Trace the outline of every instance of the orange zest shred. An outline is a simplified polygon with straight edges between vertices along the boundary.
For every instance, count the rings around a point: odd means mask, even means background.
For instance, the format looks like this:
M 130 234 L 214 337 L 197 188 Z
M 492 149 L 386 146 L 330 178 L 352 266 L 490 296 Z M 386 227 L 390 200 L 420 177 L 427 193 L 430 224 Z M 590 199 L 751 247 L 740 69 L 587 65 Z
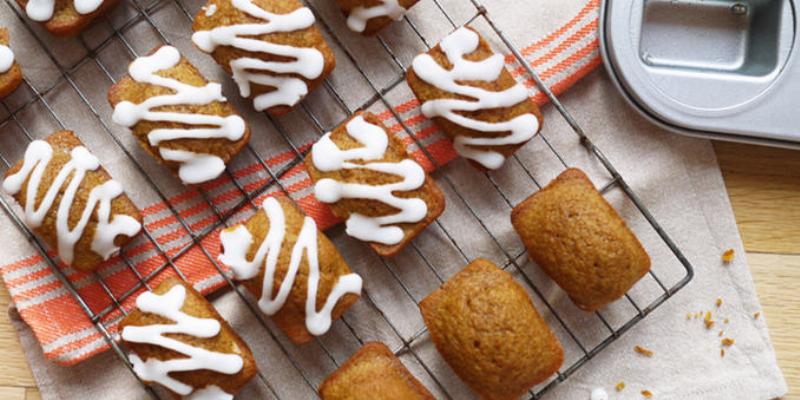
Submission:
M 625 389 L 626 385 L 624 382 L 625 381 L 621 381 L 616 384 L 615 388 L 617 392 L 620 392 Z
M 641 391 L 642 396 L 643 396 L 648 399 L 652 397 L 654 395 L 650 391 L 645 389 Z
M 728 264 L 732 262 L 734 258 L 734 250 L 732 249 L 727 249 L 722 255 L 722 261 L 726 264 Z
M 712 315 L 710 311 L 707 311 L 704 318 L 704 323 L 706 327 L 706 329 L 710 329 L 709 330 L 713 327 L 715 323 L 712 319 Z
M 634 351 L 637 353 L 647 357 L 652 357 L 654 353 L 650 350 L 641 346 L 637 345 L 634 347 Z
M 761 312 L 756 312 L 753 314 L 753 318 L 755 319 L 759 319 L 760 315 L 761 317 Z
M 725 357 L 725 350 L 726 349 L 722 348 L 720 350 L 720 355 L 721 357 Z
M 734 339 L 726 337 L 727 338 L 725 338 L 721 340 L 721 344 L 726 347 L 730 347 L 731 346 L 735 343 Z
M 723 302 L 722 298 L 720 297 L 716 300 L 715 304 L 717 308 L 720 308 L 722 306 Z

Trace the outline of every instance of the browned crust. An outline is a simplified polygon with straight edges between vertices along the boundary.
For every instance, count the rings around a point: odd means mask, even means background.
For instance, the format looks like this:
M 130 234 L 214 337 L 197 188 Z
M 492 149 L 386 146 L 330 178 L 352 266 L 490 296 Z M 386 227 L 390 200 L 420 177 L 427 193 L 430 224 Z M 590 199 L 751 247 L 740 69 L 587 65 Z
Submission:
M 421 198 L 428 206 L 428 212 L 424 220 L 414 223 L 398 224 L 403 230 L 405 235 L 403 240 L 399 243 L 394 245 L 387 245 L 371 242 L 370 246 L 381 256 L 392 257 L 396 255 L 432 222 L 441 215 L 445 208 L 445 198 L 440 188 L 431 177 L 426 174 L 426 182 L 419 190 L 395 193 L 396 196 L 403 198 Z M 364 146 L 351 137 L 346 130 L 346 125 L 355 117 L 361 115 L 367 122 L 381 127 L 386 133 L 389 138 L 389 145 L 385 157 L 380 161 L 395 162 L 410 158 L 405 146 L 401 140 L 391 133 L 375 115 L 369 112 L 359 112 L 337 127 L 331 134 L 331 139 L 342 149 L 350 149 Z M 328 172 L 323 172 L 314 167 L 311 153 L 305 159 L 306 167 L 313 182 L 328 178 L 343 182 L 354 182 L 381 185 L 400 181 L 398 177 L 364 169 Z M 376 216 L 387 215 L 398 211 L 393 208 L 378 201 L 361 199 L 344 199 L 329 205 L 334 215 L 342 219 L 347 219 L 353 212 L 369 216 Z
M 466 112 L 462 114 L 478 120 L 496 123 L 497 122 L 507 121 L 524 114 L 534 114 L 539 121 L 540 131 L 543 124 L 543 117 L 537 105 L 532 100 L 527 99 L 511 107 L 489 109 L 472 112 Z M 470 98 L 441 90 L 419 78 L 415 73 L 412 67 L 407 70 L 407 82 L 414 93 L 421 103 L 434 99 L 451 98 L 466 100 Z M 437 117 L 432 119 L 440 129 L 452 139 L 458 136 L 477 137 L 498 136 L 508 136 L 511 132 L 488 133 L 471 130 L 453 123 L 442 117 Z M 493 82 L 475 81 L 463 82 L 471 86 L 493 91 L 502 91 L 514 86 L 517 82 L 506 68 L 504 68 L 499 78 Z M 465 57 L 472 61 L 479 61 L 490 57 L 495 53 L 483 37 L 479 35 L 480 39 L 478 49 Z M 491 146 L 470 146 L 478 149 L 492 151 L 500 153 L 506 158 L 510 157 L 516 150 L 525 145 L 525 143 L 513 145 Z M 438 44 L 428 52 L 438 64 L 448 69 L 453 68 Z M 470 160 L 471 165 L 480 170 L 486 170 L 479 164 Z
M 161 163 L 177 174 L 181 164 L 177 162 L 164 160 L 161 156 L 158 148 L 166 146 L 171 149 L 184 150 L 198 153 L 215 155 L 221 158 L 226 165 L 237 154 L 241 151 L 250 139 L 251 133 L 248 123 L 242 138 L 237 141 L 231 141 L 224 138 L 200 139 L 180 139 L 163 142 L 158 146 L 152 146 L 146 136 L 154 129 L 185 128 L 191 128 L 191 125 L 160 121 L 155 122 L 143 120 L 136 124 L 131 131 L 143 148 Z M 113 109 L 121 101 L 128 101 L 137 104 L 141 103 L 154 96 L 174 93 L 173 90 L 160 86 L 135 81 L 128 75 L 126 75 L 108 90 L 108 100 Z M 215 102 L 209 104 L 201 105 L 183 105 L 159 107 L 158 111 L 212 115 L 224 117 L 232 115 L 239 115 L 235 108 L 228 102 Z M 180 62 L 174 67 L 159 72 L 158 75 L 175 79 L 183 83 L 195 86 L 205 86 L 209 82 L 202 75 L 188 60 L 181 56 Z M 161 46 L 151 50 L 150 54 L 155 53 Z
M 488 399 L 517 399 L 531 387 L 545 380 L 559 369 L 563 362 L 563 350 L 558 340 L 536 309 L 524 288 L 516 282 L 510 274 L 501 270 L 488 260 L 476 259 L 421 302 L 420 307 L 424 321 L 437 350 L 460 378 L 482 397 Z
M 308 260 L 304 252 L 304 257 L 300 264 L 295 281 L 285 304 L 278 312 L 271 317 L 276 324 L 289 338 L 294 344 L 301 344 L 311 341 L 314 337 L 307 329 L 305 323 L 305 304 L 307 293 Z M 318 230 L 318 259 L 320 270 L 320 277 L 316 302 L 317 309 L 321 309 L 339 278 L 351 272 L 349 267 L 333 244 L 323 233 Z M 303 224 L 305 216 L 291 200 L 279 196 L 279 201 L 284 211 L 287 230 L 278 260 L 273 291 L 277 291 L 286 276 L 291 258 L 291 253 Z M 258 248 L 267 235 L 269 228 L 269 221 L 264 212 L 259 210 L 243 224 L 253 236 L 253 242 L 247 254 L 247 259 L 253 259 Z M 264 266 L 262 265 L 258 275 L 251 279 L 243 281 L 244 285 L 256 299 L 261 298 L 264 275 Z M 336 320 L 351 306 L 357 301 L 359 296 L 347 293 L 335 306 L 332 313 L 332 320 Z M 226 229 L 229 231 L 237 228 L 238 225 Z
M 309 80 L 297 74 L 280 74 L 293 76 L 303 80 L 307 84 L 309 93 L 316 89 L 333 70 L 336 64 L 334 54 L 315 24 L 314 26 L 301 30 L 261 35 L 254 37 L 261 40 L 298 47 L 314 47 L 322 53 L 324 60 L 324 68 L 319 77 L 313 80 Z M 209 0 L 205 7 L 201 9 L 195 17 L 193 25 L 193 32 L 209 30 L 217 27 L 245 23 L 262 23 L 263 21 L 248 15 L 235 8 L 229 0 Z M 230 46 L 219 46 L 211 54 L 214 59 L 227 73 L 231 74 L 230 62 L 241 57 L 257 58 L 266 61 L 284 61 L 284 57 L 244 51 Z M 304 6 L 299 0 L 253 0 L 254 4 L 269 12 L 280 14 L 286 14 Z M 251 83 L 251 94 L 249 98 L 252 99 L 261 94 L 273 91 L 275 88 Z M 292 107 L 282 105 L 269 108 L 264 111 L 270 114 L 278 116 L 288 113 Z M 217 7 L 216 12 L 208 17 L 203 10 L 213 5 Z
M 243 358 L 244 363 L 242 368 L 236 375 L 230 375 L 207 370 L 174 372 L 169 375 L 182 382 L 198 389 L 211 385 L 216 385 L 229 394 L 236 394 L 257 372 L 257 366 L 252 352 L 248 346 L 219 314 L 211 303 L 184 281 L 174 278 L 169 278 L 160 283 L 152 292 L 162 295 L 178 284 L 186 288 L 187 296 L 181 311 L 192 316 L 200 318 L 212 318 L 218 320 L 221 324 L 221 329 L 218 335 L 212 338 L 200 338 L 188 335 L 176 334 L 169 336 L 184 343 L 211 351 L 239 355 Z M 186 357 L 181 354 L 159 346 L 139 343 L 125 342 L 126 346 L 143 360 L 154 358 L 160 360 L 167 360 Z M 127 326 L 144 326 L 158 324 L 170 324 L 175 322 L 162 317 L 135 309 L 121 321 L 119 326 L 120 332 Z
M 0 98 L 3 98 L 7 96 L 17 89 L 23 80 L 21 68 L 15 60 L 10 70 L 9 70 L 4 73 L 0 74 Z M 8 30 L 4 27 L 0 27 L 0 44 L 8 46 L 10 42 Z
M 565 171 L 545 187 L 512 209 L 511 222 L 527 248 L 530 256 L 570 297 L 579 308 L 588 311 L 595 311 L 623 296 L 650 268 L 650 258 L 641 244 L 622 218 L 597 190 L 582 170 L 572 168 Z
M 51 33 L 57 36 L 72 36 L 76 35 L 82 31 L 94 21 L 98 17 L 114 6 L 118 0 L 103 0 L 103 2 L 94 12 L 84 15 L 78 13 L 75 9 L 73 0 L 56 0 L 54 13 L 51 19 L 41 24 Z M 27 0 L 16 0 L 23 12 L 28 2 Z
M 46 193 L 46 189 L 55 179 L 61 167 L 71 159 L 70 153 L 73 148 L 84 145 L 72 131 L 62 130 L 52 134 L 45 139 L 53 148 L 53 157 L 43 175 L 41 184 L 35 204 L 40 204 Z M 103 262 L 103 258 L 91 250 L 91 245 L 97 225 L 97 212 L 96 208 L 86 227 L 83 235 L 75 246 L 72 266 L 79 270 L 88 271 L 95 269 Z M 112 179 L 106 170 L 102 166 L 96 170 L 87 172 L 77 192 L 73 207 L 70 212 L 69 225 L 72 228 L 76 224 L 93 188 Z M 56 219 L 57 209 L 66 186 L 64 184 L 55 199 L 54 204 L 48 212 L 42 225 L 34 230 L 52 249 L 57 249 Z M 142 217 L 139 211 L 124 193 L 111 201 L 111 215 L 127 215 L 142 223 Z M 26 179 L 20 192 L 14 197 L 19 204 L 25 204 L 27 197 L 27 184 L 30 179 Z M 124 235 L 120 235 L 115 238 L 114 243 L 121 247 L 133 239 Z M 12 175 L 22 168 L 23 160 L 20 160 L 5 173 L 5 177 Z
M 319 394 L 323 400 L 434 400 L 433 396 L 410 372 L 385 344 L 377 342 L 367 342 L 340 367 L 324 380 L 319 389 Z
M 358 7 L 374 7 L 383 3 L 379 0 L 336 0 L 347 18 L 349 16 L 352 10 Z M 394 22 L 392 18 L 384 16 L 382 17 L 372 18 L 368 20 L 365 29 L 361 34 L 367 36 L 374 35 L 387 26 Z M 408 10 L 418 2 L 418 0 L 399 0 L 399 4 L 404 8 Z

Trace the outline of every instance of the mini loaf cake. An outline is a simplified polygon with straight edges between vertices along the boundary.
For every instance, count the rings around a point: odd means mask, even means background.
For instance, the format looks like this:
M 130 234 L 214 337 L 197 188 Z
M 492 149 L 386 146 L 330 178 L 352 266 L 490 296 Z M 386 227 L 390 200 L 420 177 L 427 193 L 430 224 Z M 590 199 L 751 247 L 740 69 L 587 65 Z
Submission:
M 306 343 L 316 336 L 326 333 L 334 320 L 339 318 L 360 296 L 362 280 L 357 274 L 351 273 L 349 267 L 333 245 L 317 228 L 313 219 L 305 216 L 289 199 L 269 197 L 264 201 L 261 209 L 244 223 L 224 230 L 220 235 L 222 250 L 219 260 L 232 269 L 235 279 L 243 282 L 246 287 L 258 300 L 259 307 L 265 314 L 270 315 L 278 327 L 285 332 L 291 341 L 297 344 Z
M 511 216 L 512 224 L 526 246 L 530 256 L 570 297 L 578 307 L 587 311 L 595 311 L 623 296 L 650 268 L 650 258 L 638 240 L 620 217 L 597 190 L 586 175 L 580 169 L 568 169 L 549 184 L 514 208 Z
M 323 400 L 434 400 L 433 396 L 405 367 L 386 345 L 382 343 L 372 342 L 366 344 L 323 382 L 319 389 L 319 394 Z
M 198 184 L 215 179 L 224 172 L 227 162 L 245 146 L 250 136 L 249 128 L 222 94 L 220 85 L 206 80 L 195 67 L 182 57 L 176 48 L 169 46 L 162 46 L 148 56 L 138 58 L 129 66 L 129 74 L 111 88 L 108 95 L 109 101 L 114 109 L 112 118 L 115 123 L 130 128 L 141 144 L 147 151 L 174 171 L 185 184 Z
M 136 298 L 136 309 L 120 322 L 121 339 L 131 351 L 130 358 L 135 373 L 145 382 L 161 384 L 174 394 L 189 399 L 230 400 L 257 373 L 257 367 L 251 350 L 205 298 L 182 280 L 171 278 L 162 282 L 151 292 L 144 292 Z
M 124 193 L 122 185 L 111 178 L 99 162 L 98 158 L 91 154 L 72 131 L 59 131 L 42 140 L 35 140 L 30 143 L 23 159 L 7 171 L 2 189 L 24 207 L 24 222 L 32 229 L 52 248 L 56 249 L 61 260 L 66 264 L 85 271 L 92 270 L 108 259 L 141 230 L 142 218 L 138 210 Z
M 408 84 L 422 104 L 421 109 L 425 116 L 432 119 L 441 130 L 453 139 L 455 150 L 479 168 L 493 170 L 501 167 L 504 161 L 539 132 L 543 119 L 538 107 L 529 98 L 526 88 L 515 81 L 504 65 L 504 57 L 494 52 L 483 38 L 471 28 L 462 27 L 453 32 L 427 53 L 416 56 L 407 74 Z
M 15 60 L 14 54 L 9 45 L 9 35 L 6 28 L 0 28 L 0 98 L 6 97 L 14 91 L 21 83 L 23 79 L 21 69 Z
M 210 0 L 194 19 L 192 40 L 201 50 L 212 54 L 213 58 L 233 77 L 243 97 L 251 98 L 255 109 L 275 115 L 284 114 L 313 90 L 331 73 L 335 65 L 334 55 L 316 26 L 313 13 L 298 0 Z
M 347 233 L 351 236 L 370 243 L 376 252 L 383 256 L 394 256 L 428 225 L 444 211 L 445 199 L 440 189 L 419 164 L 409 156 L 403 143 L 386 129 L 377 117 L 369 112 L 357 114 L 333 131 L 323 136 L 313 147 L 305 162 L 311 178 L 315 183 L 315 194 L 318 200 L 331 205 L 332 212 L 339 218 L 346 219 Z
M 557 371 L 563 363 L 563 350 L 558 340 L 535 308 L 524 288 L 515 281 L 512 276 L 487 260 L 477 259 L 468 265 L 420 303 L 421 312 L 435 347 L 460 378 L 482 397 L 488 399 L 517 399 L 533 386 L 542 382 Z
M 41 23 L 51 33 L 58 36 L 75 36 L 88 26 L 91 22 L 116 4 L 117 0 L 17 0 L 17 2 L 30 19 Z
M 373 35 L 388 25 L 394 20 L 400 20 L 411 7 L 416 4 L 418 0 L 337 0 L 342 9 L 347 17 L 347 25 L 350 30 L 367 35 Z

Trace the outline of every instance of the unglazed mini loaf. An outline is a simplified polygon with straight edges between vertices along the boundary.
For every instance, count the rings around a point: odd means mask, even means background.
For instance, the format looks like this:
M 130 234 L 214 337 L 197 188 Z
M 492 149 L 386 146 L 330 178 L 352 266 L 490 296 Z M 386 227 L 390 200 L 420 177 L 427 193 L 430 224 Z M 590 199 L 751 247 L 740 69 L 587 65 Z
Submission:
M 543 122 L 542 114 L 529 97 L 526 88 L 515 80 L 505 67 L 503 55 L 494 52 L 486 41 L 472 28 L 462 27 L 453 32 L 427 53 L 416 56 L 407 74 L 408 84 L 421 103 L 422 114 L 433 120 L 442 131 L 453 139 L 455 151 L 480 169 L 499 169 L 506 159 L 538 133 Z
M 254 109 L 276 115 L 285 114 L 323 81 L 335 67 L 334 55 L 317 27 L 313 13 L 298 0 L 210 0 L 195 17 L 192 40 L 201 50 L 211 54 L 220 66 L 233 76 L 242 96 L 253 99 Z
M 377 253 L 383 256 L 394 256 L 429 224 L 444 212 L 445 198 L 440 189 L 419 164 L 410 157 L 403 143 L 386 129 L 376 116 L 368 112 L 358 113 L 331 132 L 323 136 L 314 146 L 305 161 L 310 177 L 315 183 L 315 194 L 317 199 L 329 205 L 335 216 L 346 220 L 347 234 L 369 243 Z
M 462 380 L 484 399 L 517 399 L 533 386 L 544 381 L 559 369 L 563 361 L 563 350 L 557 338 L 537 311 L 524 288 L 516 282 L 510 274 L 500 269 L 488 260 L 476 259 L 419 303 L 423 318 L 435 346 L 444 359 Z
M 19 5 L 25 12 L 29 18 L 42 24 L 51 33 L 58 36 L 74 36 L 81 32 L 94 20 L 116 4 L 118 0 L 16 0 Z
M 23 80 L 21 69 L 15 59 L 14 53 L 9 46 L 9 35 L 6 28 L 0 28 L 0 99 L 9 95 L 20 85 Z
M 72 131 L 60 131 L 50 135 L 44 140 L 35 140 L 29 144 L 23 159 L 7 171 L 3 183 L 3 190 L 14 197 L 24 210 L 24 222 L 32 229 L 52 248 L 56 250 L 61 260 L 66 264 L 85 271 L 92 270 L 108 259 L 141 230 L 142 218 L 138 210 L 124 193 L 122 185 L 112 178 Z
M 305 216 L 289 199 L 269 197 L 263 203 L 261 209 L 244 223 L 224 230 L 220 235 L 222 250 L 219 260 L 231 268 L 236 279 L 243 282 L 247 288 L 258 300 L 259 307 L 265 314 L 270 315 L 278 327 L 285 332 L 291 341 L 297 344 L 305 343 L 328 331 L 334 319 L 338 319 L 360 296 L 362 281 L 358 275 L 350 272 L 350 268 L 330 241 L 317 228 L 314 220 Z
M 400 20 L 412 6 L 416 4 L 418 0 L 337 0 L 342 9 L 347 17 L 347 24 L 348 28 L 355 32 L 361 33 L 365 35 L 371 35 L 375 34 L 395 20 Z
M 162 46 L 147 56 L 136 58 L 129 67 L 129 73 L 109 90 L 108 99 L 114 109 L 112 118 L 115 123 L 130 128 L 144 149 L 175 172 L 185 184 L 200 184 L 217 178 L 224 172 L 227 162 L 245 146 L 250 136 L 250 129 L 222 94 L 221 87 L 218 83 L 208 82 L 195 67 L 182 57 L 176 48 L 169 46 Z
M 530 256 L 569 296 L 579 308 L 589 311 L 595 311 L 620 298 L 650 270 L 650 258 L 634 234 L 581 170 L 572 168 L 565 171 L 545 187 L 514 208 L 511 217 L 512 224 L 527 248 Z
M 257 373 L 257 367 L 251 350 L 205 298 L 182 280 L 171 278 L 162 282 L 151 292 L 143 292 L 136 300 L 137 308 L 120 322 L 121 339 L 131 351 L 130 358 L 135 372 L 143 381 L 159 383 L 181 398 L 202 399 L 230 399 Z
M 318 390 L 322 400 L 434 400 L 433 396 L 408 370 L 384 343 L 371 342 L 365 344 L 339 368 L 325 380 Z

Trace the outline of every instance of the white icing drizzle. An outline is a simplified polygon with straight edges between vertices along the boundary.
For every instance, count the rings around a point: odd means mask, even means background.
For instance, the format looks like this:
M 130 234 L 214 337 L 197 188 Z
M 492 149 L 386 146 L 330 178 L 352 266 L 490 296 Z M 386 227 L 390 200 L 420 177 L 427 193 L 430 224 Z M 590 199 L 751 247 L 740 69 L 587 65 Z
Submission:
M 399 4 L 399 0 L 380 0 L 381 4 L 369 7 L 365 7 L 361 6 L 357 7 L 351 11 L 347 19 L 347 25 L 352 31 L 360 33 L 364 31 L 369 20 L 373 18 L 384 17 L 388 17 L 397 20 L 401 19 L 407 10 Z
M 251 93 L 251 83 L 275 88 L 275 90 L 258 95 L 253 100 L 254 108 L 259 111 L 281 105 L 292 106 L 299 102 L 308 92 L 308 87 L 302 79 L 287 74 L 296 74 L 311 80 L 318 78 L 324 69 L 324 59 L 322 53 L 314 48 L 305 48 L 273 43 L 253 37 L 255 36 L 283 32 L 292 32 L 312 27 L 315 21 L 313 13 L 306 7 L 299 8 L 287 14 L 273 14 L 259 7 L 250 0 L 230 0 L 234 7 L 250 16 L 263 20 L 265 23 L 251 23 L 217 27 L 209 31 L 200 31 L 193 33 L 192 41 L 202 50 L 209 53 L 219 46 L 231 46 L 244 51 L 261 53 L 273 56 L 287 57 L 289 61 L 266 61 L 251 57 L 241 57 L 230 62 L 233 77 L 243 97 L 249 97 Z
M 55 0 L 29 0 L 25 8 L 26 13 L 32 20 L 41 22 L 50 20 L 53 16 L 55 5 Z M 80 14 L 84 15 L 89 14 L 97 10 L 103 2 L 103 0 L 74 0 L 73 3 L 75 10 Z
M 400 211 L 386 216 L 371 217 L 356 213 L 352 213 L 346 222 L 346 233 L 361 240 L 389 245 L 397 244 L 404 239 L 404 231 L 395 225 L 401 223 L 415 223 L 424 219 L 428 211 L 427 204 L 419 198 L 402 198 L 395 196 L 393 192 L 417 190 L 425 184 L 425 172 L 418 163 L 410 159 L 405 159 L 399 162 L 368 162 L 382 159 L 385 155 L 389 139 L 384 129 L 368 122 L 361 116 L 356 116 L 346 126 L 346 132 L 364 146 L 348 150 L 341 150 L 331 139 L 331 132 L 325 135 L 312 147 L 312 160 L 315 167 L 324 172 L 353 169 L 365 169 L 404 178 L 399 182 L 381 185 L 373 185 L 354 183 L 343 183 L 327 178 L 319 180 L 315 186 L 315 194 L 318 200 L 325 203 L 334 203 L 342 199 L 366 199 L 379 201 Z M 351 163 L 351 160 L 368 161 L 364 164 Z
M 204 13 L 206 17 L 210 17 L 216 13 L 217 9 L 217 5 L 215 4 L 211 4 L 204 7 L 203 6 Z
M 461 27 L 440 42 L 440 47 L 454 67 L 449 71 L 442 67 L 428 54 L 420 54 L 413 60 L 412 67 L 415 73 L 424 81 L 442 90 L 470 98 L 470 100 L 450 99 L 438 99 L 426 101 L 422 106 L 422 112 L 427 118 L 442 117 L 458 125 L 471 130 L 489 133 L 511 132 L 503 137 L 479 137 L 457 136 L 454 140 L 454 147 L 461 156 L 474 161 L 488 169 L 497 169 L 506 161 L 502 154 L 492 151 L 480 150 L 470 146 L 497 146 L 523 143 L 531 139 L 539 130 L 539 122 L 536 116 L 529 113 L 518 116 L 509 121 L 492 123 L 466 117 L 463 113 L 487 109 L 509 107 L 527 100 L 528 95 L 524 86 L 520 84 L 499 92 L 491 91 L 459 83 L 463 81 L 485 81 L 490 82 L 498 79 L 504 67 L 504 57 L 497 53 L 482 61 L 471 61 L 463 58 L 479 48 L 479 36 L 473 30 Z
M 69 180 L 59 202 L 56 217 L 56 230 L 58 253 L 64 263 L 71 264 L 74 258 L 74 246 L 80 239 L 96 207 L 97 209 L 97 223 L 91 246 L 92 250 L 106 260 L 120 249 L 113 242 L 118 235 L 134 236 L 140 231 L 141 225 L 137 220 L 127 215 L 111 215 L 111 203 L 113 199 L 123 194 L 123 186 L 116 181 L 110 180 L 92 189 L 79 219 L 73 228 L 69 228 L 70 215 L 76 194 L 83 181 L 87 171 L 94 171 L 100 168 L 99 160 L 82 145 L 71 149 L 71 160 L 63 165 L 44 195 L 37 209 L 35 202 L 38 196 L 44 173 L 53 156 L 53 148 L 44 140 L 35 140 L 27 147 L 21 170 L 3 180 L 3 188 L 6 193 L 14 195 L 20 192 L 24 183 L 28 177 L 24 220 L 31 229 L 40 227 L 64 184 Z
M 266 315 L 274 315 L 283 307 L 294 284 L 304 252 L 308 267 L 307 295 L 305 305 L 305 322 L 307 330 L 313 335 L 321 335 L 328 331 L 332 322 L 331 314 L 338 301 L 348 293 L 360 295 L 362 286 L 362 278 L 354 273 L 340 276 L 332 289 L 321 310 L 317 311 L 316 303 L 320 274 L 317 243 L 317 228 L 314 220 L 306 216 L 296 242 L 292 249 L 288 270 L 274 297 L 275 277 L 279 256 L 286 233 L 285 211 L 277 200 L 270 197 L 263 202 L 262 209 L 269 221 L 268 233 L 251 261 L 247 259 L 247 254 L 254 240 L 252 235 L 245 226 L 241 225 L 230 231 L 224 231 L 219 235 L 224 250 L 219 259 L 233 270 L 235 277 L 240 280 L 247 280 L 257 276 L 263 264 L 265 271 L 262 286 L 262 295 L 258 302 L 260 308 Z
M 238 373 L 244 367 L 241 355 L 216 352 L 192 346 L 165 335 L 172 334 L 182 334 L 202 338 L 213 338 L 221 332 L 221 323 L 214 318 L 197 318 L 181 311 L 186 297 L 186 288 L 179 284 L 174 286 L 165 295 L 158 295 L 152 292 L 142 293 L 136 300 L 137 308 L 143 312 L 154 314 L 173 321 L 175 324 L 159 324 L 139 326 L 126 326 L 122 332 L 122 339 L 128 342 L 149 344 L 165 348 L 181 354 L 187 357 L 167 360 L 161 360 L 150 358 L 144 361 L 134 353 L 130 355 L 134 370 L 141 379 L 158 383 L 181 395 L 186 396 L 193 392 L 194 388 L 169 376 L 173 372 L 207 370 L 230 375 Z M 206 392 L 200 394 L 205 395 L 214 390 L 206 388 Z M 206 396 L 199 399 L 213 398 Z
M 0 73 L 5 73 L 9 71 L 13 65 L 15 57 L 13 51 L 8 46 L 0 44 Z
M 122 101 L 115 106 L 112 118 L 115 123 L 131 128 L 142 120 L 185 124 L 195 126 L 190 128 L 172 128 L 154 129 L 148 133 L 148 140 L 151 146 L 158 146 L 161 142 L 179 139 L 205 139 L 222 138 L 232 141 L 241 140 L 246 130 L 244 121 L 238 114 L 224 117 L 213 115 L 158 111 L 153 111 L 160 107 L 182 105 L 205 105 L 226 100 L 222 93 L 220 84 L 211 82 L 203 86 L 195 86 L 183 83 L 177 80 L 157 75 L 158 72 L 175 67 L 180 61 L 180 52 L 172 46 L 163 46 L 152 55 L 138 58 L 129 66 L 129 74 L 135 81 L 170 88 L 174 93 L 150 97 L 138 105 L 128 101 Z M 217 155 L 193 153 L 189 151 L 159 147 L 159 153 L 163 159 L 180 163 L 178 175 L 185 184 L 197 184 L 217 178 L 225 169 L 225 162 Z
M 609 400 L 609 396 L 605 389 L 601 388 L 594 388 L 596 389 L 592 390 L 590 399 L 593 400 Z
M 194 391 L 185 399 L 190 400 L 233 400 L 234 396 L 227 393 L 216 385 L 211 385 Z

